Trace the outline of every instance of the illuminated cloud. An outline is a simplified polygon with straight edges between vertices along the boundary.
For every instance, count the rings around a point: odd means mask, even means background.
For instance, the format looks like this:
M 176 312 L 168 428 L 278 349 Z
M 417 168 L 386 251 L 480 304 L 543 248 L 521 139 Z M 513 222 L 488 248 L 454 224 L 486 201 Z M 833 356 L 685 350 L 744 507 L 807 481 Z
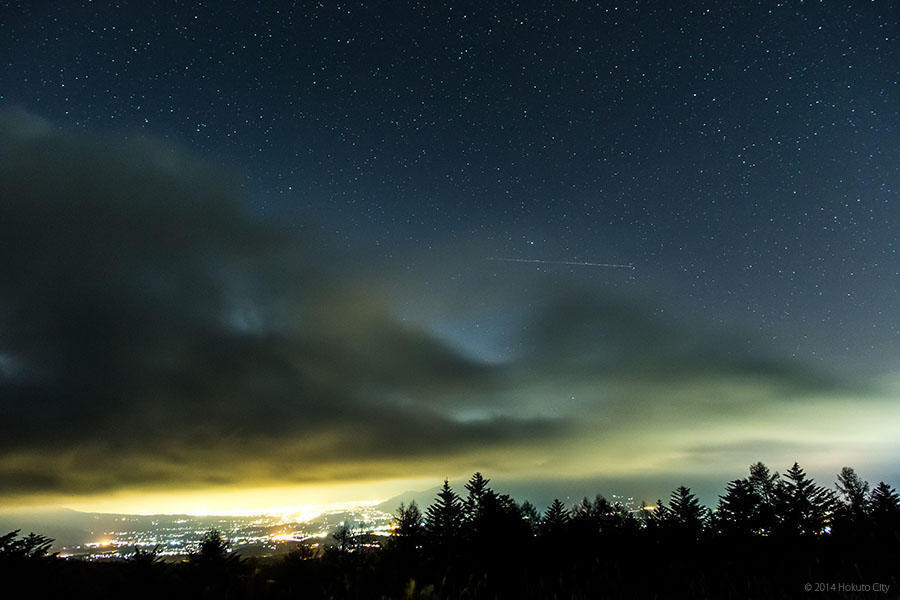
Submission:
M 535 295 L 517 337 L 518 351 L 506 361 L 482 362 L 424 326 L 397 318 L 391 295 L 374 293 L 359 274 L 328 260 L 327 244 L 312 242 L 300 227 L 257 219 L 248 211 L 235 180 L 206 163 L 151 140 L 93 136 L 58 130 L 25 112 L 9 110 L 0 116 L 0 317 L 0 489 L 17 502 L 32 496 L 74 497 L 131 489 L 196 489 L 433 476 L 491 466 L 518 478 L 657 471 L 679 465 L 686 470 L 702 467 L 704 451 L 747 428 L 781 439 L 777 418 L 805 411 L 815 401 L 817 415 L 836 415 L 849 389 L 865 390 L 861 408 L 880 392 L 735 343 L 735 332 L 689 327 L 653 314 L 641 300 L 582 289 L 556 289 Z

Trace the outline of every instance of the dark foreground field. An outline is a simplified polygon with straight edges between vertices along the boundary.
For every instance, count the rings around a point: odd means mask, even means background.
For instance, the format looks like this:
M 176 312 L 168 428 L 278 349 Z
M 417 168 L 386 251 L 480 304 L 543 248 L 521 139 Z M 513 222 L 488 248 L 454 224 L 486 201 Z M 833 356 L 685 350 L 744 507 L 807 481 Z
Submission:
M 666 544 L 626 544 L 585 549 L 536 543 L 470 550 L 449 560 L 391 548 L 343 553 L 336 550 L 314 558 L 303 558 L 299 552 L 282 558 L 243 560 L 231 555 L 221 560 L 163 563 L 148 558 L 98 562 L 50 559 L 4 566 L 3 579 L 8 589 L 30 589 L 34 592 L 20 597 L 93 598 L 172 597 L 217 598 L 561 598 L 897 598 L 899 552 L 811 539 L 788 544 L 757 540 L 740 544 L 712 542 L 687 549 Z

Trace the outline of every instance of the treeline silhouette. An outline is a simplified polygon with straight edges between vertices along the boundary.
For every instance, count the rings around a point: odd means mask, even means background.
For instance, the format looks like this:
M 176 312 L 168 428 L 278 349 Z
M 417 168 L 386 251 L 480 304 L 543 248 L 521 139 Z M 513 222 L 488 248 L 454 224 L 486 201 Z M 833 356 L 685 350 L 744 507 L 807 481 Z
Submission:
M 445 480 L 433 503 L 423 511 L 414 502 L 398 507 L 391 536 L 386 540 L 344 525 L 334 532 L 330 545 L 318 548 L 302 544 L 285 556 L 266 559 L 240 557 L 218 531 L 208 531 L 194 552 L 180 562 L 163 562 L 156 548 L 137 549 L 128 558 L 115 561 L 62 560 L 50 553 L 52 540 L 40 535 L 21 536 L 17 531 L 0 537 L 0 573 L 5 581 L 33 585 L 50 595 L 108 597 L 173 595 L 206 598 L 475 598 L 791 598 L 805 596 L 855 598 L 897 598 L 900 569 L 900 494 L 883 481 L 872 488 L 849 467 L 840 471 L 833 490 L 817 484 L 796 463 L 782 475 L 757 462 L 746 477 L 730 481 L 713 510 L 702 505 L 688 487 L 678 487 L 666 501 L 633 507 L 598 496 L 568 506 L 557 498 L 542 514 L 532 504 L 492 490 L 489 479 L 476 472 L 459 493 Z

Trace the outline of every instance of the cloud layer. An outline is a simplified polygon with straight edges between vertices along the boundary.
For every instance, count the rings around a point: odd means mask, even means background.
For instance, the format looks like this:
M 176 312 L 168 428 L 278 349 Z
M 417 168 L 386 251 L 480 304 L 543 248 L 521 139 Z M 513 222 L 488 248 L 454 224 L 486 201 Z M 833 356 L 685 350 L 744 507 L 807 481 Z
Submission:
M 359 295 L 329 274 L 313 268 L 316 251 L 296 231 L 260 222 L 247 212 L 233 179 L 206 164 L 149 140 L 126 141 L 59 132 L 22 111 L 5 113 L 0 124 L 0 243 L 4 260 L 0 266 L 0 353 L 4 366 L 0 392 L 4 417 L 0 422 L 0 485 L 4 490 L 89 492 L 130 485 L 230 483 L 259 480 L 312 480 L 359 475 L 363 465 L 456 453 L 480 439 L 488 448 L 524 438 L 555 436 L 560 424 L 506 417 L 462 424 L 412 397 L 469 385 L 483 386 L 492 372 L 421 331 L 395 322 L 377 300 Z
M 324 267 L 323 249 L 295 224 L 273 224 L 250 214 L 236 180 L 212 166 L 152 140 L 99 137 L 58 130 L 28 113 L 6 110 L 0 117 L 0 430 L 0 487 L 9 496 L 85 494 L 132 488 L 239 486 L 439 474 L 489 464 L 524 476 L 576 453 L 609 451 L 606 441 L 627 439 L 650 452 L 653 441 L 681 431 L 701 416 L 738 423 L 776 403 L 841 397 L 849 385 L 771 356 L 742 350 L 729 332 L 690 329 L 659 318 L 634 298 L 614 297 L 582 289 L 553 290 L 541 296 L 518 334 L 520 353 L 504 364 L 480 362 L 427 329 L 396 318 L 391 302 L 344 270 Z

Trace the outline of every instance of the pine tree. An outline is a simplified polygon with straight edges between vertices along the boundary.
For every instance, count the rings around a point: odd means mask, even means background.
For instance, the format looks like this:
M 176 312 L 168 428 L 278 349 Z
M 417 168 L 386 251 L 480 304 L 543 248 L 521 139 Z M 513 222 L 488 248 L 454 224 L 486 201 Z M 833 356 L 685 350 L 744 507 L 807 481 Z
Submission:
M 882 481 L 877 484 L 869 495 L 868 504 L 869 516 L 875 530 L 888 539 L 900 540 L 900 496 L 895 489 Z
M 868 504 L 871 515 L 880 515 L 900 514 L 900 496 L 895 489 L 883 481 L 881 481 L 872 490 L 869 496 Z
M 804 470 L 796 462 L 784 475 L 777 492 L 781 518 L 780 528 L 782 533 L 790 535 L 817 535 L 822 533 L 829 522 L 833 511 L 834 501 L 833 494 L 828 490 L 815 484 L 813 480 L 807 477 Z
M 476 472 L 464 486 L 467 491 L 467 496 L 463 503 L 464 511 L 464 518 L 466 522 L 471 524 L 477 521 L 482 510 L 485 496 L 492 492 L 488 486 L 489 479 L 484 478 L 480 472 Z
M 409 540 L 417 540 L 421 533 L 423 517 L 415 501 L 411 501 L 408 507 L 401 503 L 394 518 L 395 527 L 392 533 L 392 536 Z
M 637 521 L 632 513 L 618 502 L 611 503 L 601 495 L 596 495 L 592 510 L 597 529 L 600 534 L 606 536 L 618 536 L 636 533 L 639 528 Z
M 478 538 L 479 544 L 485 549 L 502 547 L 516 540 L 526 539 L 529 535 L 529 530 L 515 502 L 508 494 L 498 494 L 491 490 L 487 490 L 480 499 L 480 508 L 477 514 L 475 522 L 469 524 L 471 533 Z
M 707 511 L 699 502 L 696 496 L 686 486 L 681 486 L 671 493 L 669 505 L 665 512 L 665 520 L 668 527 L 688 535 L 692 538 L 697 538 L 701 532 L 707 519 Z
M 570 514 L 561 501 L 557 497 L 547 509 L 541 522 L 541 534 L 547 536 L 558 536 L 563 532 L 570 519 Z
M 771 473 L 768 467 L 760 461 L 750 466 L 749 471 L 750 474 L 747 480 L 753 490 L 763 503 L 771 503 L 776 502 L 776 495 L 779 479 L 779 472 Z
M 778 472 L 771 473 L 768 467 L 760 461 L 750 466 L 748 481 L 753 491 L 758 497 L 760 502 L 758 510 L 759 528 L 761 534 L 769 534 L 777 529 L 779 521 L 778 508 L 778 489 L 780 485 L 780 476 Z
M 750 475 L 747 480 L 756 495 L 764 502 L 775 502 L 775 491 L 778 486 L 778 471 L 772 473 L 767 466 L 760 462 L 750 465 Z
M 231 551 L 231 543 L 218 529 L 211 529 L 203 535 L 198 545 L 197 551 L 191 553 L 189 561 L 198 576 L 212 589 L 220 590 L 228 587 L 233 580 L 240 577 L 246 569 L 246 565 L 240 555 Z
M 594 503 L 590 501 L 586 496 L 581 501 L 573 506 L 570 512 L 570 518 L 572 521 L 583 522 L 593 522 L 595 519 L 595 508 Z
M 851 467 L 843 467 L 840 473 L 837 477 L 836 487 L 841 494 L 846 513 L 853 521 L 860 522 L 864 520 L 867 510 L 867 506 L 869 490 L 869 485 L 867 481 L 861 479 Z
M 425 527 L 427 535 L 438 544 L 448 544 L 460 536 L 463 519 L 463 505 L 457 493 L 450 487 L 449 482 L 445 479 L 442 488 L 438 493 L 434 503 L 426 510 Z
M 838 475 L 835 486 L 839 494 L 839 501 L 835 501 L 833 532 L 837 535 L 853 537 L 867 536 L 869 527 L 869 521 L 867 509 L 869 490 L 869 484 L 860 478 L 852 468 L 844 467 Z
M 600 532 L 600 524 L 595 504 L 585 496 L 581 501 L 573 506 L 570 513 L 570 522 L 569 529 L 575 537 L 572 538 L 582 544 L 593 544 Z
M 725 494 L 719 497 L 719 502 L 715 517 L 715 523 L 718 531 L 727 535 L 746 536 L 760 532 L 761 526 L 760 511 L 762 502 L 749 480 L 745 479 L 737 479 L 728 483 Z

